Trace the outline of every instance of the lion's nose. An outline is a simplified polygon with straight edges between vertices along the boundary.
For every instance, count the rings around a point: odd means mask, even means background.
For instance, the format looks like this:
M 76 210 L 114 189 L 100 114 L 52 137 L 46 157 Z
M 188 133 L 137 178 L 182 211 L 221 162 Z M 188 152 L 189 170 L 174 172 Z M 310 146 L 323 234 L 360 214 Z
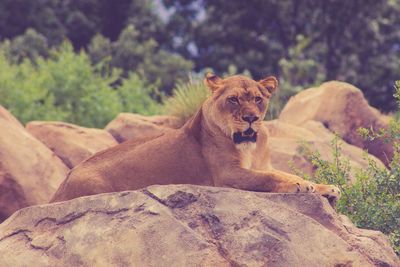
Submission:
M 258 120 L 259 118 L 259 117 L 252 115 L 246 115 L 242 116 L 242 119 L 247 122 L 251 124 L 252 123 Z

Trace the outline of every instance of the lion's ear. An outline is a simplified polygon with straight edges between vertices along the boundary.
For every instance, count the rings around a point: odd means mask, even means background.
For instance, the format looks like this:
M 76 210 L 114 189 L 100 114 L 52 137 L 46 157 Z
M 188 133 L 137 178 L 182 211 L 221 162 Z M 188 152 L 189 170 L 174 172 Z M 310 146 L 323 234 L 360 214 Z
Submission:
M 211 73 L 207 73 L 205 79 L 204 78 L 204 83 L 210 90 L 214 92 L 220 88 L 221 88 L 222 84 L 222 79 L 216 75 Z
M 278 86 L 278 80 L 273 76 L 269 76 L 259 81 L 259 84 L 263 87 L 268 90 L 268 92 L 272 94 L 273 93 L 277 90 Z

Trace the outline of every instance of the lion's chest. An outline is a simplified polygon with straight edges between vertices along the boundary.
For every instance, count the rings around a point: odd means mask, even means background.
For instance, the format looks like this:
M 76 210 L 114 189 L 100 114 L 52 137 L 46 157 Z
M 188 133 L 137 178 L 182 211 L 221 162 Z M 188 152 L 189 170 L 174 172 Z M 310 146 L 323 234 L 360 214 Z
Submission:
M 240 164 L 242 168 L 246 169 L 250 169 L 254 168 L 255 159 L 254 158 L 254 152 L 256 148 L 256 144 L 254 143 L 243 143 L 236 146 L 238 150 L 240 158 Z

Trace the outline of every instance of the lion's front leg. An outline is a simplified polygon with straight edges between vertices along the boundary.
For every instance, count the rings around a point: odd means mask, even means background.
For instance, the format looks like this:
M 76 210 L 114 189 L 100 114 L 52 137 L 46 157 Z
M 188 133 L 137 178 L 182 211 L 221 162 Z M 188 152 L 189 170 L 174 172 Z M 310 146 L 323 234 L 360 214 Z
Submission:
M 340 196 L 340 191 L 336 186 L 317 184 L 305 180 L 295 175 L 276 170 L 264 171 L 251 170 L 240 168 L 234 168 L 236 169 L 226 171 L 218 176 L 215 181 L 215 186 L 223 186 L 236 188 L 245 190 L 266 192 L 287 193 L 317 193 L 329 199 L 331 203 L 337 201 Z
M 272 170 L 270 171 L 264 171 L 252 170 L 241 168 L 234 168 L 236 169 L 231 169 L 219 174 L 214 181 L 216 186 L 223 186 L 236 188 L 245 190 L 265 192 L 288 193 L 311 193 L 316 190 L 315 185 L 311 182 L 302 179 L 296 176 Z
M 327 198 L 332 203 L 336 202 L 340 197 L 341 196 L 341 192 L 339 188 L 337 186 L 333 185 L 317 184 L 307 181 L 296 175 L 290 174 L 282 171 L 276 170 L 273 171 L 276 172 L 291 179 L 296 180 L 300 183 L 304 182 L 307 183 L 303 186 L 308 187 L 310 182 L 311 184 L 312 189 L 313 188 L 311 192 L 314 192 L 319 194 Z

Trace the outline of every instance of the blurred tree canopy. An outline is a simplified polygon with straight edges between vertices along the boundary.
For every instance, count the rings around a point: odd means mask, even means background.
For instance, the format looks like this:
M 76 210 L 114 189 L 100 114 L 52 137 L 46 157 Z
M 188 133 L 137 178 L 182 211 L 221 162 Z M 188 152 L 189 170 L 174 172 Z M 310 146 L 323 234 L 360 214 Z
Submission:
M 156 84 L 166 93 L 170 93 L 178 80 L 185 80 L 193 67 L 193 63 L 185 59 L 181 55 L 170 53 L 161 49 L 158 43 L 153 39 L 142 41 L 140 37 L 141 34 L 134 25 L 130 24 L 122 31 L 119 37 L 115 42 L 111 42 L 110 40 L 99 34 L 94 37 L 88 47 L 88 52 L 94 64 L 99 63 L 103 63 L 107 69 L 118 68 L 125 70 L 125 77 L 130 71 L 134 71 L 151 83 Z
M 52 44 L 60 44 L 66 36 L 72 42 L 75 48 L 81 48 L 87 45 L 95 34 L 99 33 L 114 41 L 117 39 L 124 27 L 130 23 L 134 24 L 141 32 L 142 38 L 147 39 L 157 36 L 163 36 L 161 29 L 161 21 L 154 11 L 153 5 L 151 1 L 141 0 L 120 0 L 116 1 L 102 0 L 40 0 L 36 1 L 24 0 L 2 0 L 0 3 L 0 36 L 2 39 L 7 38 L 12 38 L 25 32 L 27 28 L 32 28 L 44 35 Z
M 8 54 L 14 62 L 21 62 L 25 57 L 33 60 L 37 56 L 46 56 L 47 49 L 58 46 L 67 38 L 73 45 L 76 50 L 84 48 L 89 50 L 90 56 L 94 64 L 99 63 L 104 60 L 112 59 L 109 67 L 116 67 L 124 69 L 124 77 L 128 76 L 130 72 L 136 72 L 148 81 L 156 84 L 165 92 L 170 93 L 177 80 L 185 80 L 193 67 L 192 63 L 172 51 L 163 50 L 159 43 L 164 41 L 166 34 L 162 29 L 161 19 L 157 16 L 152 1 L 140 0 L 120 0 L 116 1 L 102 0 L 42 0 L 38 1 L 20 0 L 5 0 L 0 2 L 0 41 L 11 39 L 6 46 Z
M 257 78 L 270 73 L 283 74 L 279 64 L 281 59 L 293 60 L 289 50 L 298 44 L 298 35 L 308 39 L 307 46 L 303 47 L 303 57 L 313 60 L 322 67 L 327 80 L 337 79 L 349 82 L 363 89 L 372 104 L 387 110 L 396 107 L 393 98 L 393 84 L 400 74 L 400 0 L 351 0 L 347 1 L 335 0 L 262 0 L 234 1 L 212 0 L 163 0 L 164 4 L 174 10 L 168 25 L 170 31 L 176 33 L 175 42 L 171 43 L 172 48 L 195 62 L 197 70 L 210 66 L 219 72 L 225 71 L 230 64 L 235 64 L 240 72 L 247 69 Z
M 351 83 L 362 89 L 372 104 L 387 111 L 395 108 L 393 83 L 400 76 L 400 0 L 250 0 L 246 1 L 200 0 L 42 0 L 35 1 L 22 0 L 1 0 L 0 5 L 0 41 L 10 40 L 4 45 L 15 62 L 20 62 L 25 58 L 34 59 L 37 55 L 46 57 L 47 49 L 60 45 L 64 39 L 69 39 L 76 51 L 86 49 L 93 63 L 123 69 L 125 78 L 133 71 L 152 83 L 157 83 L 163 92 L 170 93 L 177 80 L 184 80 L 191 68 L 198 72 L 210 67 L 220 74 L 226 72 L 233 65 L 239 73 L 248 70 L 255 79 L 272 74 L 278 75 L 287 90 L 294 93 L 298 89 L 313 85 L 325 80 L 337 79 Z M 287 98 L 292 93 L 285 93 Z

